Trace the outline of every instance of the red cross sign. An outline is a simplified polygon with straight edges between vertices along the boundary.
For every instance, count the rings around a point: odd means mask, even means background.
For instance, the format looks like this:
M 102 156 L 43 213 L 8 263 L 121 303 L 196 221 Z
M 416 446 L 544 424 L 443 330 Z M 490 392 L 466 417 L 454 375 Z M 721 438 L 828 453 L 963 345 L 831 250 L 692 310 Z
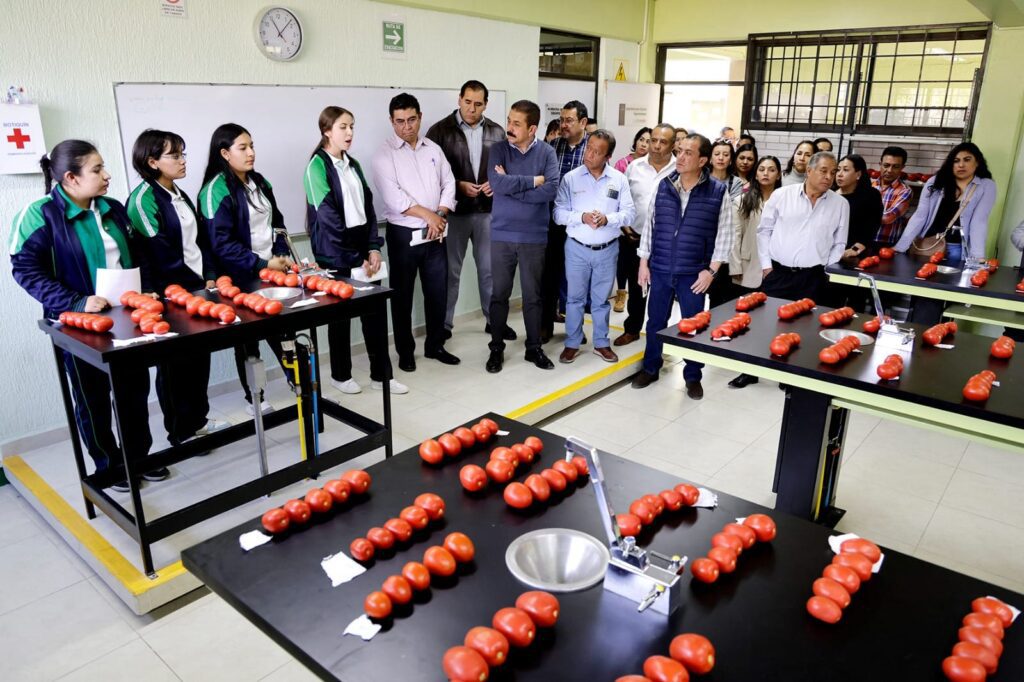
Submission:
M 13 135 L 8 135 L 6 139 L 10 143 L 14 144 L 19 149 L 24 149 L 26 143 L 32 140 L 28 134 L 23 134 L 21 128 L 13 128 Z

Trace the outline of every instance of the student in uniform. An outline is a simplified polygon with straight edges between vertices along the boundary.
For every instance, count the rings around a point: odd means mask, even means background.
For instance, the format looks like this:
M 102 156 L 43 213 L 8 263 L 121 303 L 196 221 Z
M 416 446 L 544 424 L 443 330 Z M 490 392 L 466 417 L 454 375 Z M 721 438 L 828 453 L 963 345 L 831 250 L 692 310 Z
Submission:
M 149 129 L 140 134 L 133 146 L 132 165 L 143 181 L 130 193 L 126 208 L 149 266 L 151 283 L 156 292 L 162 292 L 169 284 L 178 284 L 191 291 L 213 287 L 216 274 L 208 237 L 191 200 L 174 182 L 186 176 L 185 142 L 175 133 Z M 169 442 L 174 445 L 230 426 L 227 422 L 208 419 L 209 403 L 207 394 L 210 369 L 210 352 L 190 354 L 162 362 L 157 368 L 156 391 L 162 409 Z
M 255 155 L 253 141 L 249 132 L 237 124 L 227 123 L 218 127 L 212 134 L 207 165 L 199 197 L 201 213 L 205 221 L 218 272 L 231 277 L 243 289 L 257 279 L 260 270 L 266 268 L 287 272 L 292 264 L 288 245 L 283 233 L 285 228 L 282 214 L 278 209 L 270 183 L 254 169 Z M 248 356 L 259 356 L 258 343 L 252 342 L 235 347 L 235 360 L 250 415 L 254 413 L 253 398 L 245 376 L 245 361 Z M 272 338 L 266 341 L 280 360 L 281 352 L 280 343 Z M 272 409 L 261 394 L 259 398 L 260 409 L 265 413 Z
M 116 269 L 141 267 L 143 287 L 148 288 L 148 272 L 135 246 L 135 240 L 123 205 L 105 196 L 111 176 L 106 171 L 102 157 L 90 142 L 66 139 L 40 160 L 48 195 L 24 207 L 14 218 L 10 244 L 13 275 L 18 284 L 43 305 L 45 318 L 54 320 L 64 311 L 98 313 L 110 307 L 109 301 L 95 294 L 96 272 L 100 268 Z M 110 380 L 104 372 L 62 351 L 64 368 L 68 375 L 78 430 L 97 472 L 124 462 L 113 432 Z M 135 461 L 146 457 L 152 444 L 148 415 L 149 372 L 142 370 L 121 375 L 118 410 L 120 431 L 127 456 Z M 165 467 L 142 474 L 146 480 L 157 481 L 169 477 Z M 128 491 L 127 481 L 123 480 L 111 486 L 119 492 Z
M 321 136 L 320 144 L 313 153 L 305 171 L 304 186 L 307 203 L 307 229 L 316 261 L 323 268 L 335 270 L 339 276 L 349 277 L 353 269 L 362 267 L 368 276 L 375 274 L 381 267 L 381 249 L 385 240 L 379 236 L 372 195 L 360 164 L 348 153 L 354 135 L 354 117 L 348 110 L 335 106 L 328 106 L 321 112 L 318 123 Z M 379 343 L 387 344 L 387 317 L 368 313 L 360 317 L 370 363 L 371 388 L 382 390 L 384 380 L 389 380 L 389 392 L 403 394 L 408 392 L 408 387 L 391 377 L 392 369 L 389 354 L 376 352 Z M 346 395 L 360 393 L 362 388 L 352 375 L 350 319 L 328 324 L 328 340 L 330 348 L 331 384 Z

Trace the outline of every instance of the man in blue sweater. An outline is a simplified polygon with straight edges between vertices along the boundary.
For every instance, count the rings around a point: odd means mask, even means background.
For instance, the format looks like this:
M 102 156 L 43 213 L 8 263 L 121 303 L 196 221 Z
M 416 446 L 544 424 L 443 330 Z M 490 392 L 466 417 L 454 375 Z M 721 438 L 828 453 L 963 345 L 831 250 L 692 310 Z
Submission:
M 496 373 L 502 370 L 510 298 L 517 265 L 520 271 L 524 321 L 526 329 L 526 360 L 543 369 L 553 369 L 554 365 L 541 349 L 541 287 L 551 203 L 555 196 L 559 179 L 558 161 L 553 149 L 535 138 L 541 115 L 538 105 L 528 100 L 519 100 L 512 105 L 507 120 L 507 144 L 497 143 L 491 147 L 487 175 L 493 194 L 491 226 L 492 292 L 489 315 L 491 331 L 490 353 L 486 366 L 487 372 Z

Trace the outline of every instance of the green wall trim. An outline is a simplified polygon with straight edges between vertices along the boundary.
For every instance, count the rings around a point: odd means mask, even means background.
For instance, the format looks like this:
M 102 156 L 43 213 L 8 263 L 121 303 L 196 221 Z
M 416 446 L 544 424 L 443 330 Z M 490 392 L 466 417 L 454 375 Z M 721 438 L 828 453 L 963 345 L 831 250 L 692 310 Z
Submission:
M 964 292 L 951 291 L 922 285 L 915 285 L 893 282 L 880 279 L 876 279 L 876 287 L 880 290 L 952 302 L 967 304 L 981 308 L 993 308 L 1024 313 L 1024 296 L 1017 300 L 988 297 Z M 828 273 L 830 282 L 857 287 L 857 281 L 856 277 Z M 989 318 L 979 318 L 979 321 L 984 321 L 991 324 L 1002 324 L 1002 322 L 991 322 Z

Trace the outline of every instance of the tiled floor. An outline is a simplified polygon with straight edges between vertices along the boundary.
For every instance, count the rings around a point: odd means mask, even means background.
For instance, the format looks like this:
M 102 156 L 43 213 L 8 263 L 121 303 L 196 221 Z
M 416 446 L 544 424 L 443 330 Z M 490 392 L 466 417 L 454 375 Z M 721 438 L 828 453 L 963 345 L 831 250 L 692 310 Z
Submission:
M 201 589 L 141 618 L 129 611 L 9 485 L 0 491 L 0 680 L 310 680 L 314 677 L 216 596 Z M 848 510 L 838 529 L 856 532 L 887 546 L 1024 593 L 1024 515 L 1018 501 L 1024 497 L 1024 456 L 854 413 L 848 439 L 837 504 Z M 623 383 L 541 425 L 556 434 L 580 436 L 597 446 L 678 477 L 770 506 L 775 500 L 770 491 L 784 395 L 769 381 L 736 392 L 725 387 L 730 375 L 713 368 L 705 369 L 705 400 L 696 403 L 683 396 L 680 366 L 670 363 L 657 383 L 640 392 Z M 417 373 L 398 377 L 412 388 L 408 395 L 393 397 L 396 452 L 483 411 L 505 412 L 549 392 L 554 375 L 568 373 L 581 378 L 606 366 L 596 357 L 585 353 L 576 364 L 544 373 L 521 361 L 521 344 L 506 352 L 506 371 L 496 378 L 483 373 L 487 341 L 479 329 L 466 327 L 447 346 L 464 359 L 456 369 L 421 359 Z M 147 503 L 159 507 L 162 497 L 179 504 L 199 487 L 206 492 L 238 481 L 254 463 L 250 449 L 241 444 L 176 466 L 174 479 L 147 490 Z M 75 481 L 66 444 L 23 454 L 29 463 L 72 500 Z M 282 463 L 295 456 L 295 425 L 271 431 L 271 461 Z M 368 390 L 342 399 L 355 410 L 379 416 L 379 393 Z M 240 397 L 228 394 L 212 400 L 217 416 L 242 418 Z M 274 404 L 285 404 L 289 396 L 278 384 L 268 394 Z M 343 441 L 349 434 L 337 428 L 326 435 L 327 443 Z M 366 381 L 366 358 L 356 358 L 356 378 Z M 170 539 L 179 547 L 191 543 L 184 533 Z M 238 512 L 253 517 L 265 502 Z M 382 457 L 377 452 L 360 460 L 364 466 Z M 557 355 L 558 344 L 548 344 L 547 351 Z M 154 436 L 163 431 L 154 417 Z

